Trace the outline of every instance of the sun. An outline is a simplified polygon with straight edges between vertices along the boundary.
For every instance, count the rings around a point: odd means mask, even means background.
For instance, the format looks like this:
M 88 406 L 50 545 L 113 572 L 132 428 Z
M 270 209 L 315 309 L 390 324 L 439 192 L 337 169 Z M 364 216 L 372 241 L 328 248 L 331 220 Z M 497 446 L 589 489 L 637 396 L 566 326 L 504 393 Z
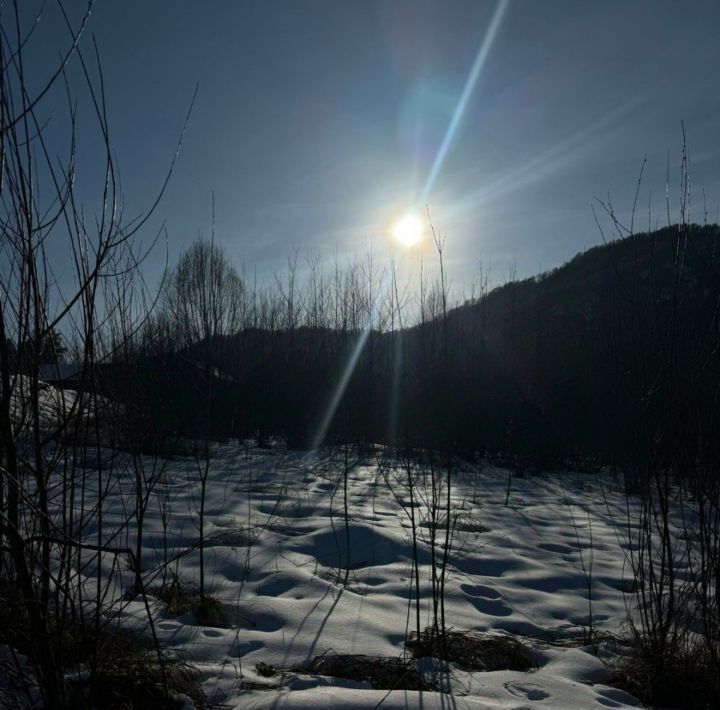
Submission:
M 397 242 L 406 247 L 412 247 L 418 244 L 421 240 L 423 236 L 422 223 L 418 218 L 409 213 L 397 221 L 393 229 L 393 237 Z

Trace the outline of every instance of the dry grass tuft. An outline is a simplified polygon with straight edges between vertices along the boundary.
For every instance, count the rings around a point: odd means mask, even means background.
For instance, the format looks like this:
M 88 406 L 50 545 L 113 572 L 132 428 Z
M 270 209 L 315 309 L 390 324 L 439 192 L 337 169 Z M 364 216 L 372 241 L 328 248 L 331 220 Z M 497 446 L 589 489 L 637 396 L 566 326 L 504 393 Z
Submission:
M 176 576 L 171 581 L 151 591 L 154 596 L 164 602 L 167 606 L 167 613 L 173 616 L 178 616 L 188 613 L 192 613 L 197 624 L 202 626 L 220 628 L 228 628 L 229 624 L 224 606 L 220 601 L 209 595 L 205 595 L 204 600 L 195 591 L 182 585 Z
M 209 707 L 191 666 L 159 657 L 155 648 L 145 639 L 119 629 L 113 624 L 106 624 L 97 629 L 94 625 L 84 625 L 68 619 L 50 630 L 50 640 L 57 653 L 65 680 L 65 707 L 81 710 L 93 708 L 99 710 L 138 710 L 148 708 L 155 710 L 176 710 L 188 705 L 188 700 L 199 710 Z M 8 593 L 12 588 L 6 585 L 0 595 L 0 641 L 24 656 L 31 656 L 33 648 L 29 641 L 29 627 L 24 614 Z M 27 668 L 7 669 L 18 674 L 17 684 L 33 685 L 34 681 Z
M 196 599 L 192 608 L 192 612 L 198 625 L 225 629 L 229 627 L 226 612 L 221 602 L 213 597 L 207 595 L 202 599 Z
M 166 604 L 167 608 L 167 613 L 173 616 L 178 616 L 192 611 L 194 601 L 197 597 L 191 591 L 181 584 L 177 577 L 173 575 L 172 579 L 161 586 L 151 589 L 149 593 Z
M 103 660 L 100 666 L 90 675 L 70 680 L 67 685 L 67 706 L 74 708 L 91 708 L 99 710 L 139 710 L 149 708 L 156 710 L 179 710 L 186 706 L 189 699 L 197 710 L 210 707 L 198 684 L 194 670 L 186 664 L 165 661 L 161 664 L 149 651 L 136 650 L 127 655 L 114 655 Z
M 413 661 L 395 657 L 370 656 L 359 654 L 339 654 L 328 652 L 313 659 L 309 663 L 292 667 L 293 671 L 307 674 L 328 676 L 361 682 L 369 682 L 374 689 L 383 690 L 437 690 L 436 686 L 417 669 Z
M 418 638 L 416 634 L 412 634 L 406 645 L 416 659 L 432 657 L 453 663 L 467 671 L 495 671 L 500 670 L 533 671 L 536 667 L 535 659 L 531 651 L 521 642 L 511 637 L 499 634 L 450 630 L 446 631 L 444 640 L 428 628 Z
M 720 679 L 707 652 L 702 646 L 692 647 L 684 645 L 671 651 L 660 653 L 641 641 L 636 640 L 628 657 L 616 667 L 609 683 L 639 698 L 645 705 L 654 706 L 681 707 L 690 710 L 708 710 L 718 707 L 717 703 L 720 696 Z

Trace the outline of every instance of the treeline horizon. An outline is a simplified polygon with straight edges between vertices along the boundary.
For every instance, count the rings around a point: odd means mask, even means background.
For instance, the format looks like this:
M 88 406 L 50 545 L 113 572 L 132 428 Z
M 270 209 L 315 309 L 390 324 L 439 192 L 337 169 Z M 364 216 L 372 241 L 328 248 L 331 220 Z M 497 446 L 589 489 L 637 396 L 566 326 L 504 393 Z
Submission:
M 428 447 L 469 457 L 499 455 L 523 464 L 550 466 L 571 460 L 577 465 L 638 465 L 641 448 L 662 436 L 668 451 L 679 444 L 693 456 L 716 455 L 711 435 L 719 374 L 717 306 L 720 289 L 717 225 L 676 225 L 649 233 L 635 234 L 588 250 L 550 272 L 488 290 L 486 281 L 475 299 L 451 305 L 445 280 L 424 277 L 419 289 L 418 321 L 410 325 L 407 290 L 401 292 L 391 263 L 384 272 L 370 257 L 326 274 L 316 262 L 302 283 L 292 261 L 285 281 L 277 279 L 272 290 L 251 289 L 222 249 L 210 241 L 197 240 L 167 277 L 155 308 L 131 339 L 117 323 L 117 341 L 106 339 L 111 354 L 97 385 L 143 421 L 142 428 L 155 443 L 170 437 L 283 437 L 291 448 L 311 448 L 325 442 L 379 443 L 402 448 Z M 682 427 L 674 425 L 671 411 L 693 394 Z M 134 308 L 126 291 L 126 315 Z

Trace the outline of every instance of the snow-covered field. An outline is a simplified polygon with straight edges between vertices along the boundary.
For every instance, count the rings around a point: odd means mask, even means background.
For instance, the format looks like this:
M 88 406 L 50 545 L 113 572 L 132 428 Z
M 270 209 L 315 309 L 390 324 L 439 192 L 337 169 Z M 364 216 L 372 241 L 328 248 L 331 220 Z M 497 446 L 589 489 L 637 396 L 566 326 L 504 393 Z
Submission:
M 343 517 L 342 457 L 325 450 L 311 455 L 228 445 L 214 449 L 210 466 L 206 512 L 206 582 L 209 593 L 222 602 L 231 628 L 202 627 L 189 613 L 173 617 L 162 602 L 150 599 L 157 635 L 170 656 L 190 662 L 199 670 L 203 688 L 209 700 L 234 708 L 360 708 L 364 707 L 483 708 L 507 707 L 614 708 L 639 705 L 632 697 L 607 685 L 608 666 L 617 652 L 606 633 L 597 653 L 581 642 L 589 620 L 588 582 L 591 588 L 593 621 L 599 631 L 620 634 L 626 613 L 623 534 L 626 500 L 610 477 L 567 473 L 513 479 L 509 505 L 505 506 L 507 471 L 480 467 L 454 472 L 452 507 L 458 517 L 446 591 L 446 617 L 449 628 L 516 635 L 532 649 L 538 668 L 533 672 L 468 672 L 425 659 L 420 667 L 440 674 L 452 693 L 375 690 L 366 683 L 303 674 L 289 669 L 326 652 L 402 657 L 408 631 L 414 628 L 414 593 L 411 586 L 412 552 L 407 491 L 402 489 L 403 470 L 386 470 L 371 457 L 353 463 L 348 475 L 350 562 L 348 585 L 344 585 L 346 529 Z M 145 524 L 144 563 L 147 589 L 161 582 L 154 566 L 176 556 L 167 567 L 184 585 L 198 585 L 197 465 L 190 459 L 170 461 L 152 499 Z M 132 495 L 131 480 L 120 476 L 107 501 L 104 525 L 109 530 L 122 525 Z M 139 597 L 122 606 L 122 623 L 149 633 L 145 605 Z M 420 549 L 423 626 L 430 622 L 430 557 L 425 545 Z M 255 672 L 258 662 L 274 666 L 277 672 L 268 678 Z M 133 577 L 126 571 L 121 584 L 129 588 Z M 162 525 L 161 501 L 167 513 Z M 419 529 L 427 538 L 427 522 Z

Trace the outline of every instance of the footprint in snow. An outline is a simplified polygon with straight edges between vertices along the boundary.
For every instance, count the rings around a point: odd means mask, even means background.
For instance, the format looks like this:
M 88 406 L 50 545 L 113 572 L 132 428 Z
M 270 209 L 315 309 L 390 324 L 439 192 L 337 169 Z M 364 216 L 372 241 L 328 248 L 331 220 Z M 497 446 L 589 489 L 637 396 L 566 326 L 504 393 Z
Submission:
M 216 629 L 206 628 L 203 629 L 203 633 L 206 637 L 213 638 L 218 638 L 223 636 L 224 634 L 223 632 Z
M 480 585 L 461 584 L 460 588 L 469 598 L 469 600 L 480 613 L 498 617 L 509 616 L 513 613 L 511 608 L 502 599 L 500 593 L 488 586 Z
M 261 580 L 256 588 L 256 595 L 262 596 L 278 597 L 294 589 L 297 585 L 297 580 L 289 577 L 279 576 L 275 573 L 267 576 Z
M 463 573 L 488 577 L 502 577 L 505 573 L 515 570 L 523 564 L 518 559 L 506 558 L 477 557 L 469 556 L 457 559 L 453 563 L 456 569 Z
M 251 652 L 256 651 L 264 647 L 264 645 L 261 641 L 251 640 L 253 641 L 242 642 L 234 644 L 233 645 L 228 653 L 228 657 L 241 658 Z
M 501 594 L 491 587 L 483 585 L 473 585 L 464 583 L 460 585 L 461 590 L 467 595 L 473 597 L 477 597 L 489 599 L 500 599 Z
M 512 615 L 513 611 L 504 601 L 500 600 L 486 599 L 481 597 L 471 598 L 471 602 L 479 612 L 490 616 L 503 617 Z
M 548 693 L 541 689 L 539 685 L 533 683 L 507 682 L 503 685 L 509 693 L 516 697 L 533 701 L 537 701 L 544 700 L 550 697 Z

